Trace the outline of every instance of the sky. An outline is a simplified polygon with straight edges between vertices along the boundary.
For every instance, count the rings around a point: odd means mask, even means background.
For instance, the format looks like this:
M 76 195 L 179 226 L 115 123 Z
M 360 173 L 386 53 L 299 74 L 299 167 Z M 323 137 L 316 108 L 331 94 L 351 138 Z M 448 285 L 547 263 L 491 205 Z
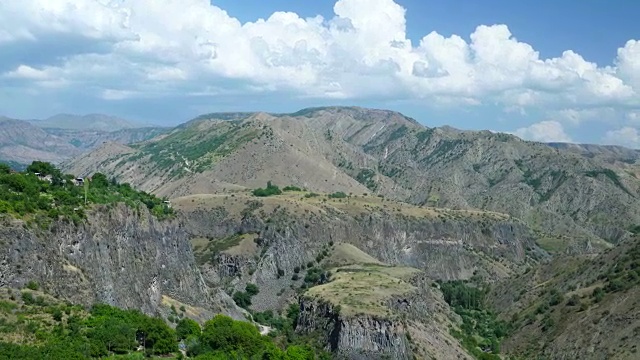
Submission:
M 428 126 L 448 125 L 463 129 L 485 129 L 512 133 L 529 140 L 611 144 L 640 148 L 640 21 L 640 1 L 544 0 L 533 1 L 471 0 L 317 0 L 311 1 L 277 0 L 0 0 L 0 115 L 18 118 L 43 118 L 59 113 L 105 113 L 147 123 L 175 125 L 203 113 L 225 111 L 293 112 L 310 106 L 351 105 L 397 110 Z

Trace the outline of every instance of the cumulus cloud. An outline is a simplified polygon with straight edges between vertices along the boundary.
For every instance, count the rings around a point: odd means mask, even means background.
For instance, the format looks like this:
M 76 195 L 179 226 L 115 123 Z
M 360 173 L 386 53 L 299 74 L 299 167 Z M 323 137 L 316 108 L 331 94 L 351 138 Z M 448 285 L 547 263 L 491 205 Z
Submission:
M 614 145 L 620 145 L 633 148 L 640 148 L 640 133 L 637 128 L 629 127 L 624 127 L 619 129 L 606 132 L 606 133 L 603 139 L 603 142 Z
M 0 2 L 0 52 L 9 55 L 0 57 L 0 77 L 23 81 L 23 86 L 45 87 L 53 81 L 61 87 L 82 88 L 100 97 L 113 100 L 142 96 L 202 95 L 215 88 L 217 92 L 284 92 L 302 97 L 338 99 L 382 98 L 387 99 L 413 99 L 428 104 L 462 105 L 495 104 L 524 113 L 529 108 L 554 107 L 560 109 L 575 109 L 621 106 L 640 108 L 640 42 L 631 39 L 619 49 L 610 67 L 599 67 L 569 49 L 556 58 L 543 59 L 532 45 L 517 40 L 506 25 L 478 26 L 467 40 L 458 35 L 444 36 L 434 31 L 427 34 L 415 44 L 407 38 L 405 9 L 391 0 L 337 0 L 332 18 L 319 17 L 303 18 L 292 12 L 275 12 L 268 18 L 244 24 L 207 0 L 23 0 Z
M 545 142 L 572 142 L 571 137 L 565 133 L 565 130 L 560 122 L 547 120 L 539 122 L 526 127 L 521 128 L 515 131 L 514 135 L 526 140 Z

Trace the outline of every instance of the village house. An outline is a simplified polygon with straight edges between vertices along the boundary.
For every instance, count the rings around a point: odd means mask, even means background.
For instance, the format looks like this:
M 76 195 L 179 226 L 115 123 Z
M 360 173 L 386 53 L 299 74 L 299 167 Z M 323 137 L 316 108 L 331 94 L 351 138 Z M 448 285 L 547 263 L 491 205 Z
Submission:
M 46 181 L 50 183 L 52 183 L 53 179 L 52 180 L 52 175 L 45 175 L 41 173 L 37 172 L 35 173 L 34 173 L 38 178 L 38 179 L 42 181 Z

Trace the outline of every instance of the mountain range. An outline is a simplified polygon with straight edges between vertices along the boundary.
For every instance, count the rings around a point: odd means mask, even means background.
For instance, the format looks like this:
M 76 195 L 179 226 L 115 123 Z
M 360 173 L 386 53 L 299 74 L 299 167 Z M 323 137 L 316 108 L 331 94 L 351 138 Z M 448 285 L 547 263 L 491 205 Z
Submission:
M 508 134 L 426 126 L 398 112 L 354 107 L 307 108 L 291 114 L 248 112 L 206 114 L 173 128 L 126 128 L 115 131 L 39 128 L 29 122 L 4 119 L 4 140 L 21 151 L 75 152 L 58 158 L 63 172 L 94 179 L 86 186 L 83 208 L 80 189 L 65 182 L 52 182 L 59 192 L 39 194 L 32 200 L 44 208 L 17 203 L 7 194 L 0 205 L 0 288 L 22 289 L 37 281 L 44 296 L 84 305 L 104 303 L 161 317 L 173 327 L 183 317 L 203 322 L 218 312 L 252 323 L 282 346 L 303 343 L 336 359 L 636 359 L 640 324 L 640 162 L 638 150 L 599 145 L 529 142 Z M 0 316 L 5 309 L 22 309 L 32 315 L 40 311 L 10 297 L 14 290 L 0 291 Z M 0 169 L 0 186 L 16 186 L 9 171 Z M 192 338 L 184 343 L 187 356 L 195 356 L 200 343 Z M 9 146 L 5 152 L 18 161 L 28 161 Z M 0 339 L 28 336 L 15 333 L 16 326 Z M 27 173 L 20 175 L 32 182 L 38 179 Z
M 538 231 L 571 238 L 554 250 L 571 251 L 581 247 L 606 248 L 629 236 L 631 228 L 640 223 L 640 170 L 637 150 L 589 145 L 548 144 L 525 141 L 511 135 L 486 131 L 463 131 L 448 127 L 429 128 L 399 113 L 351 107 L 308 108 L 292 114 L 242 113 L 207 114 L 186 123 L 156 138 L 129 146 L 108 143 L 65 164 L 65 168 L 75 173 L 84 174 L 100 171 L 111 174 L 120 180 L 163 196 L 174 197 L 191 194 L 223 192 L 235 188 L 256 188 L 270 181 L 279 184 L 291 184 L 319 192 L 341 191 L 356 194 L 370 193 L 417 205 L 444 207 L 454 209 L 478 209 L 505 213 L 522 220 Z M 615 217 L 606 215 L 615 212 Z
M 106 132 L 110 132 L 125 129 L 148 127 L 148 125 L 139 124 L 132 121 L 104 114 L 89 114 L 85 115 L 63 114 L 58 114 L 42 120 L 30 120 L 31 123 L 42 128 L 50 128 L 72 130 L 89 130 Z
M 139 142 L 162 133 L 166 129 L 158 127 L 143 127 L 132 122 L 111 116 L 96 114 L 82 116 L 74 115 L 60 114 L 44 120 L 20 120 L 0 117 L 0 161 L 9 162 L 16 168 L 20 168 L 35 160 L 57 163 L 73 157 L 102 144 L 106 141 L 125 143 Z

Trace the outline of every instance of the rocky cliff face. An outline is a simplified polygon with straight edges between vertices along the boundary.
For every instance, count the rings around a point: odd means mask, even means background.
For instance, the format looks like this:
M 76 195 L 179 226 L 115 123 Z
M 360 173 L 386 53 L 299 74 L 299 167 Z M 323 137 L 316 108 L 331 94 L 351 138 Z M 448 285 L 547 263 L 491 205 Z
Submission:
M 300 298 L 300 312 L 296 326 L 296 331 L 305 334 L 312 334 L 320 338 L 329 350 L 339 359 L 426 359 L 430 358 L 441 359 L 469 359 L 468 355 L 455 338 L 449 334 L 449 328 L 461 324 L 459 317 L 451 311 L 439 292 L 432 287 L 432 282 L 423 275 L 418 273 L 411 281 L 416 287 L 414 292 L 388 298 L 379 305 L 388 310 L 387 315 L 377 315 L 364 311 L 355 313 L 346 311 L 343 307 L 336 306 L 335 299 L 320 298 L 308 292 Z
M 341 317 L 339 311 L 329 303 L 303 298 L 300 302 L 300 314 L 297 325 L 297 331 L 303 333 L 319 333 L 327 345 L 327 349 L 333 352 L 338 358 L 355 359 L 410 359 L 412 355 L 406 335 L 406 329 L 400 324 L 386 319 L 364 316 L 353 318 Z
M 240 290 L 247 281 L 259 284 L 262 290 L 254 303 L 257 309 L 275 308 L 280 289 L 289 287 L 294 270 L 316 259 L 325 245 L 334 242 L 348 243 L 387 264 L 415 267 L 435 279 L 465 279 L 477 274 L 490 279 L 502 278 L 530 262 L 547 255 L 536 246 L 535 236 L 526 226 L 509 218 L 487 213 L 469 214 L 459 212 L 425 215 L 417 207 L 415 213 L 397 211 L 392 208 L 353 212 L 342 211 L 340 202 L 322 203 L 312 207 L 296 209 L 292 203 L 274 198 L 265 201 L 265 205 L 241 205 L 247 200 L 236 194 L 235 201 L 224 204 L 222 198 L 215 199 L 208 208 L 196 205 L 191 209 L 191 198 L 174 200 L 174 205 L 184 211 L 185 226 L 194 237 L 210 239 L 205 248 L 196 248 L 200 264 L 211 283 L 228 280 Z M 234 234 L 254 234 L 253 248 L 236 244 L 228 251 L 220 248 L 225 239 Z M 201 252 L 208 248 L 217 248 L 216 252 Z M 349 206 L 356 206 L 355 199 Z M 250 201 L 261 202 L 250 197 Z M 216 206 L 218 200 L 222 206 Z
M 149 314 L 157 314 L 164 297 L 214 312 L 226 313 L 238 318 L 242 317 L 230 298 L 222 293 L 212 290 L 206 285 L 196 264 L 188 240 L 188 236 L 177 221 L 157 221 L 144 207 L 134 209 L 121 205 L 113 207 L 99 206 L 89 213 L 87 221 L 78 225 L 61 221 L 53 224 L 47 231 L 27 227 L 22 221 L 4 218 L 0 231 L 0 286 L 20 287 L 29 281 L 36 281 L 49 293 L 75 303 L 88 304 L 101 302 L 125 308 L 135 308 Z

